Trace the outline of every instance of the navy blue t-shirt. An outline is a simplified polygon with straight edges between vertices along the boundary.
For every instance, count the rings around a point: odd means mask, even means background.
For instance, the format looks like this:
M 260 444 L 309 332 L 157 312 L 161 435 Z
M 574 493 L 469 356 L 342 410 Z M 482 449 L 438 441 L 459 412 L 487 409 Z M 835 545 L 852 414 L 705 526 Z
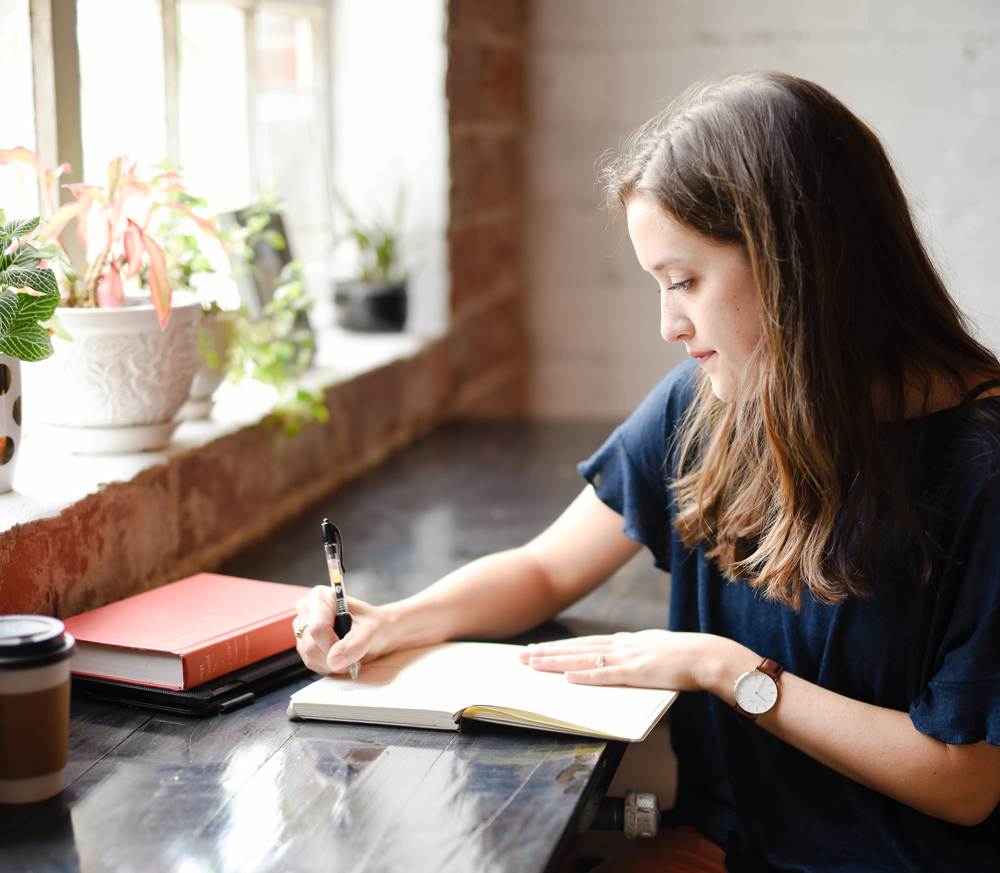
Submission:
M 944 410 L 909 422 L 908 469 L 914 471 L 933 514 L 926 523 L 949 558 L 935 562 L 930 582 L 922 584 L 906 537 L 882 544 L 872 569 L 874 594 L 830 607 L 805 594 L 800 612 L 767 600 L 743 581 L 728 582 L 702 549 L 686 548 L 675 531 L 674 453 L 671 438 L 696 388 L 697 366 L 690 361 L 673 370 L 580 470 L 602 500 L 625 518 L 624 533 L 649 547 L 659 568 L 671 573 L 670 629 L 722 634 L 781 664 L 797 676 L 854 699 L 908 713 L 916 729 L 947 744 L 1000 743 L 1000 449 L 999 435 L 967 406 Z M 671 710 L 671 734 L 680 767 L 676 814 L 716 842 L 730 844 L 726 862 L 733 871 L 1000 871 L 1000 810 L 979 826 L 961 827 L 924 814 L 844 777 L 760 728 L 741 724 L 731 705 L 706 692 L 683 693 Z M 984 398 L 976 403 L 1000 404 L 1000 398 Z

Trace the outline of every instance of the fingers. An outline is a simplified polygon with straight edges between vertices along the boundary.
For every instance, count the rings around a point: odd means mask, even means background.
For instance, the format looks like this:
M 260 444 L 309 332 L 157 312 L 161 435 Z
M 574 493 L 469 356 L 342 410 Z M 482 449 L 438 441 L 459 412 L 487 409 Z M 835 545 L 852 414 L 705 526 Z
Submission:
M 297 638 L 296 647 L 306 666 L 315 672 L 328 673 L 327 656 L 330 648 L 337 640 L 332 628 L 333 616 L 333 591 L 327 586 L 315 586 L 310 592 L 308 597 L 300 599 L 296 605 L 297 613 L 293 623 Z
M 552 642 L 528 647 L 521 655 L 521 661 L 537 671 L 564 673 L 567 681 L 577 684 L 604 685 L 625 685 L 642 684 L 636 671 L 643 657 L 636 647 L 636 634 L 620 633 L 612 635 L 596 635 Z
M 617 635 L 596 635 L 544 643 L 528 647 L 520 656 L 521 662 L 540 670 L 564 672 L 568 670 L 582 670 L 602 666 L 597 663 L 598 655 L 606 656 L 615 646 Z
M 326 675 L 347 671 L 351 664 L 359 662 L 370 652 L 378 623 L 378 609 L 352 598 L 348 599 L 352 620 L 351 631 L 340 640 L 332 628 L 335 614 L 335 601 L 332 589 L 327 586 L 317 586 L 310 591 L 309 597 L 298 600 L 296 616 L 293 623 L 297 638 L 296 647 L 306 666 L 313 671 Z
M 565 676 L 566 680 L 573 684 L 598 685 L 605 686 L 630 685 L 635 684 L 631 680 L 632 672 L 624 666 L 608 666 L 579 671 L 566 671 Z
M 364 602 L 348 598 L 349 608 L 352 615 L 352 628 L 343 639 L 336 640 L 328 651 L 326 663 L 329 672 L 342 672 L 348 669 L 349 665 L 360 662 L 371 650 L 378 619 L 378 610 Z
M 559 654 L 537 655 L 530 656 L 527 662 L 532 669 L 544 672 L 563 672 L 567 681 L 576 684 L 601 685 L 622 685 L 631 684 L 629 667 L 618 663 L 615 653 L 607 645 L 591 644 L 587 651 L 572 651 Z M 603 648 L 608 651 L 594 651 Z
M 529 646 L 520 655 L 521 662 L 527 664 L 535 658 L 544 658 L 574 655 L 589 655 L 593 658 L 599 652 L 609 652 L 615 644 L 617 635 L 595 635 L 550 642 Z
M 603 669 L 612 663 L 612 657 L 610 651 L 596 651 L 594 647 L 587 650 L 531 655 L 527 662 L 533 669 L 545 672 L 576 672 Z

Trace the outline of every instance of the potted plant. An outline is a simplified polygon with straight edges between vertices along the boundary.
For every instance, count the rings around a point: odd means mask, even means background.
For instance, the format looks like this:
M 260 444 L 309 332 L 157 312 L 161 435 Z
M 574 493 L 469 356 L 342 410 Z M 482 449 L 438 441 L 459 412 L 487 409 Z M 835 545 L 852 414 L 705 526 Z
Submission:
M 214 404 L 214 395 L 232 368 L 232 346 L 239 326 L 246 316 L 245 309 L 232 310 L 226 309 L 213 302 L 203 308 L 197 331 L 197 363 L 188 398 L 180 410 L 181 417 L 187 420 L 206 419 L 210 417 Z
M 68 185 L 76 200 L 53 211 L 46 184 L 61 170 L 46 170 L 29 150 L 0 151 L 0 164 L 23 160 L 36 168 L 50 217 L 39 233 L 43 245 L 58 241 L 58 233 L 72 221 L 87 258 L 79 271 L 64 257 L 54 260 L 62 273 L 61 318 L 74 342 L 54 341 L 55 353 L 32 372 L 39 388 L 39 420 L 60 430 L 75 453 L 108 453 L 163 448 L 180 420 L 176 414 L 188 396 L 197 361 L 197 326 L 202 307 L 195 294 L 172 289 L 166 255 L 152 234 L 159 215 L 167 209 L 185 215 L 207 233 L 218 235 L 213 224 L 170 195 L 184 189 L 178 173 L 167 169 L 147 180 L 140 178 L 135 165 L 122 156 L 109 163 L 105 185 Z
M 399 196 L 394 216 L 390 219 L 378 218 L 363 221 L 342 198 L 338 198 L 340 208 L 347 222 L 347 231 L 338 239 L 338 244 L 349 243 L 355 247 L 357 255 L 357 270 L 354 278 L 336 282 L 334 295 L 335 315 L 338 325 L 351 330 L 374 332 L 401 331 L 405 325 L 407 313 L 407 279 L 401 263 L 401 230 L 403 210 L 403 197 Z
M 238 386 L 252 380 L 273 390 L 272 413 L 282 421 L 287 434 L 294 435 L 307 421 L 328 419 L 321 390 L 304 387 L 302 377 L 311 362 L 315 343 L 305 314 L 312 304 L 301 277 L 301 264 L 290 260 L 282 266 L 287 250 L 276 194 L 265 191 L 261 203 L 220 219 L 221 230 L 233 280 L 244 278 L 253 283 L 257 306 L 224 307 L 216 300 L 202 302 L 205 309 L 199 326 L 198 345 L 199 365 L 192 384 L 191 396 L 180 412 L 186 418 L 207 418 L 214 406 L 214 392 L 225 379 Z M 189 271 L 185 282 L 190 285 L 216 271 L 202 249 L 204 236 L 178 233 L 185 219 L 174 218 L 163 238 L 172 279 L 175 271 Z M 185 195 L 187 206 L 205 205 Z
M 52 353 L 51 332 L 57 328 L 52 319 L 60 296 L 53 270 L 41 266 L 42 256 L 55 254 L 51 251 L 39 250 L 23 239 L 38 229 L 40 218 L 7 222 L 4 211 L 0 208 L 0 494 L 12 490 L 15 466 L 20 455 L 21 441 L 21 361 L 32 362 L 49 357 Z
M 302 280 L 300 261 L 291 261 L 282 268 L 271 300 L 264 304 L 260 316 L 240 319 L 235 326 L 229 353 L 229 371 L 226 378 L 237 385 L 250 379 L 271 388 L 275 394 L 272 411 L 282 422 L 286 435 L 293 436 L 309 421 L 326 421 L 330 417 L 321 388 L 304 386 L 302 378 L 311 361 L 314 345 L 311 331 L 299 327 L 302 317 L 313 304 Z
M 230 367 L 230 349 L 237 325 L 247 313 L 236 306 L 237 296 L 235 286 L 226 294 L 226 277 L 219 275 L 219 267 L 228 263 L 231 246 L 239 244 L 217 228 L 217 219 L 201 219 L 201 226 L 195 219 L 208 213 L 208 202 L 174 183 L 166 191 L 167 202 L 184 206 L 183 212 L 174 207 L 159 210 L 151 231 L 164 250 L 168 281 L 172 288 L 186 288 L 197 294 L 202 307 L 197 329 L 197 363 L 188 398 L 180 410 L 182 420 L 208 418 L 214 405 L 213 394 L 224 379 Z M 179 171 L 169 160 L 160 165 L 162 170 Z

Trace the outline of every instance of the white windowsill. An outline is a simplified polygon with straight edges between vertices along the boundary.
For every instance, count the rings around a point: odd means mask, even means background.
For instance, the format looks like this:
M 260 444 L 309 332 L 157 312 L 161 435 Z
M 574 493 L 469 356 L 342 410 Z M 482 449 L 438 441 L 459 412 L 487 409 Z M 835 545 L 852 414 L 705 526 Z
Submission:
M 53 517 L 111 482 L 129 481 L 151 467 L 259 422 L 268 414 L 273 397 L 269 389 L 254 383 L 241 387 L 225 384 L 216 392 L 216 402 L 210 419 L 196 421 L 183 421 L 178 427 L 169 446 L 162 451 L 107 455 L 73 455 L 63 439 L 50 428 L 32 425 L 30 421 L 30 397 L 24 400 L 28 411 L 21 454 L 16 471 L 13 491 L 0 495 L 0 532 L 31 521 Z M 326 387 L 347 381 L 364 373 L 399 360 L 414 357 L 435 338 L 407 333 L 385 334 L 361 334 L 330 327 L 316 334 L 317 349 L 313 369 L 308 373 L 309 382 L 317 387 Z

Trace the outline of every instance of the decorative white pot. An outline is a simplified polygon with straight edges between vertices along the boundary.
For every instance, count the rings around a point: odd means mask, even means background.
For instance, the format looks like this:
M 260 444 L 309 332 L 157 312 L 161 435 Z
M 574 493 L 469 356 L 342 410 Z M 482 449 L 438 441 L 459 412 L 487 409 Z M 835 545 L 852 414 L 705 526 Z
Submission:
M 180 411 L 181 418 L 193 420 L 209 418 L 214 404 L 213 395 L 224 379 L 229 365 L 229 358 L 239 316 L 235 312 L 225 311 L 204 314 L 198 325 L 198 363 L 191 386 L 189 398 Z
M 21 377 L 20 360 L 0 354 L 0 494 L 12 491 L 15 467 L 21 451 Z
M 197 326 L 202 310 L 197 298 L 191 292 L 174 292 L 172 311 L 166 328 L 162 331 L 151 303 L 127 304 L 117 309 L 60 308 L 57 315 L 73 339 L 72 343 L 53 337 L 54 356 L 32 366 L 32 415 L 38 410 L 37 420 L 60 430 L 71 450 L 80 454 L 114 453 L 158 449 L 167 445 L 180 419 L 176 415 L 188 396 L 197 361 Z

